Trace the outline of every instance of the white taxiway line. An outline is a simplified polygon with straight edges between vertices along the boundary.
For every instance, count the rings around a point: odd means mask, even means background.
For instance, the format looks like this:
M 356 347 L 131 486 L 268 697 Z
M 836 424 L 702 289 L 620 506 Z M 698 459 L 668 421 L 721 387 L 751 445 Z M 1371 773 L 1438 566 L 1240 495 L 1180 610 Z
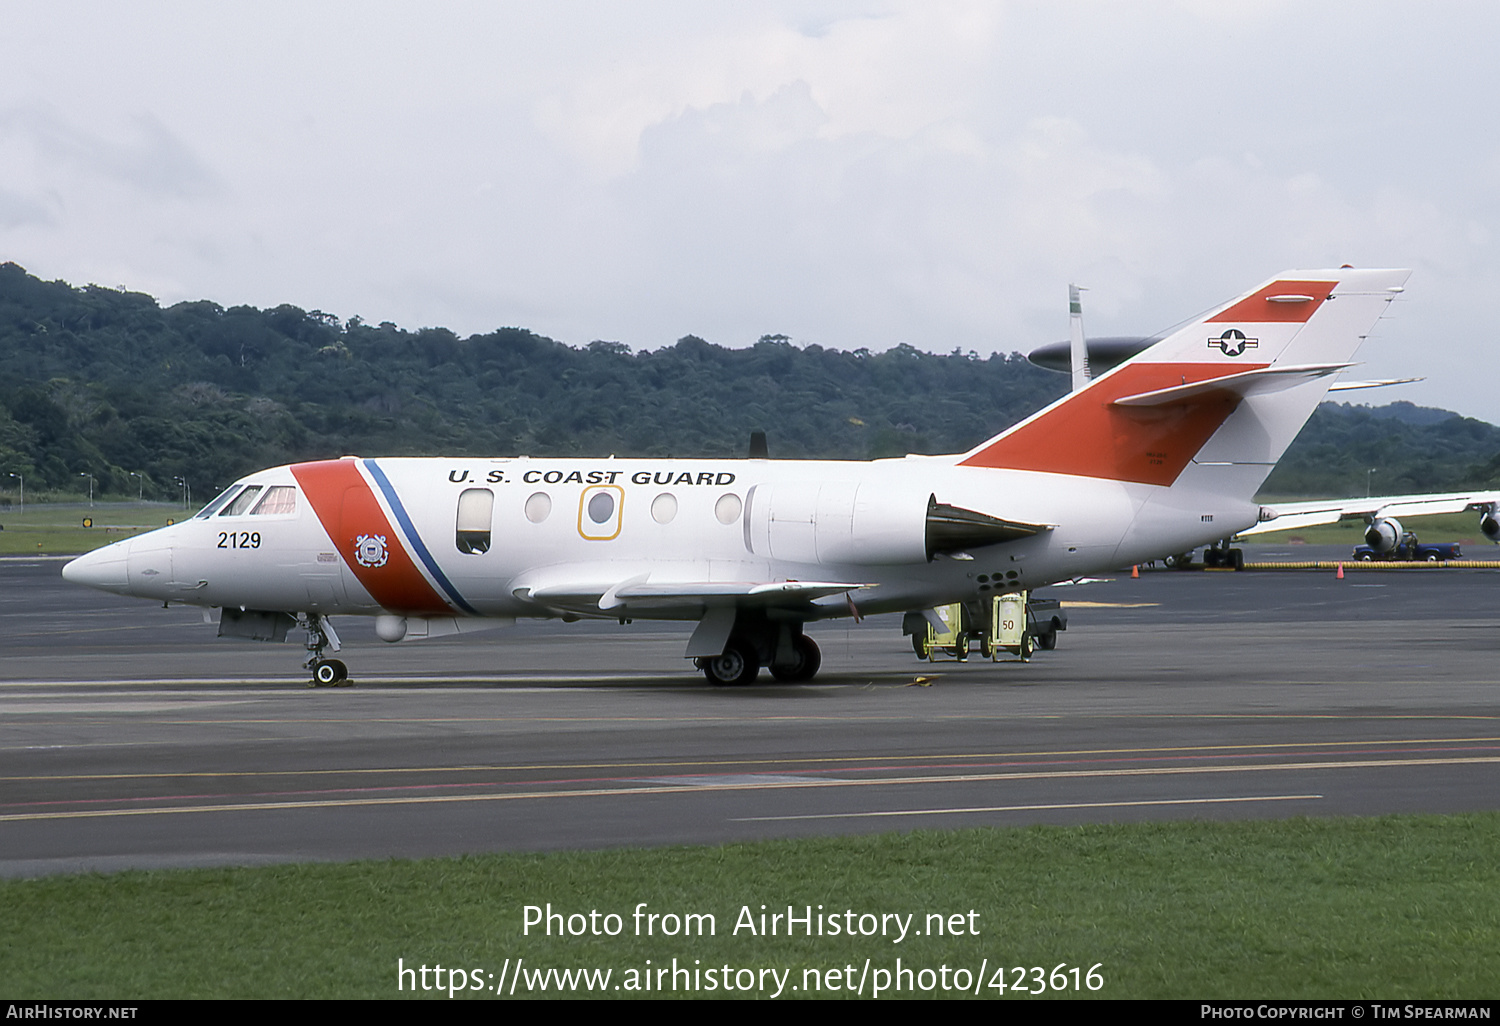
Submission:
M 440 804 L 595 797 L 614 798 L 635 796 L 761 790 L 948 784 L 1028 780 L 1174 776 L 1302 770 L 1306 771 L 1493 764 L 1500 763 L 1500 757 L 1439 758 L 1300 762 L 1274 764 L 987 773 L 868 778 L 841 778 L 712 785 L 695 784 L 658 785 L 491 793 L 242 802 L 210 804 L 0 814 L 0 823 L 62 819 L 105 818 L 181 814 L 364 807 L 385 805 Z

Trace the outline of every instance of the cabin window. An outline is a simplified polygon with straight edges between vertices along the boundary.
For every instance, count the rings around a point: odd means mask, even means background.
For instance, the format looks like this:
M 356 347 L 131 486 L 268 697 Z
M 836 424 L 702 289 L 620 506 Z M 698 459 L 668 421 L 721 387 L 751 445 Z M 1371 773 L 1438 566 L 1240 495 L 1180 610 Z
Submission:
M 742 509 L 742 502 L 737 495 L 730 493 L 720 497 L 715 506 L 715 515 L 719 522 L 726 525 L 733 524 L 740 516 Z
M 292 486 L 271 486 L 267 490 L 265 495 L 252 511 L 252 515 L 278 515 L 292 514 L 296 512 L 296 489 Z
M 589 540 L 611 540 L 619 535 L 621 528 L 621 512 L 625 493 L 621 487 L 613 485 L 597 485 L 586 488 L 580 498 L 578 529 L 581 536 Z
M 530 522 L 539 524 L 545 521 L 550 514 L 552 506 L 550 496 L 543 492 L 537 492 L 528 497 L 524 505 L 524 514 Z
M 235 516 L 243 514 L 249 510 L 256 498 L 262 490 L 262 486 L 254 485 L 247 487 L 236 496 L 233 501 L 228 504 L 219 515 L 224 516 Z
M 606 491 L 599 491 L 589 498 L 587 505 L 589 519 L 596 524 L 606 523 L 613 515 L 615 507 L 615 497 Z
M 651 515 L 656 522 L 664 525 L 670 523 L 675 517 L 678 511 L 678 503 L 674 495 L 670 493 L 662 493 L 655 498 L 651 505 Z
M 461 553 L 480 554 L 489 550 L 491 543 L 491 529 L 494 501 L 493 491 L 487 489 L 467 489 L 459 494 L 456 522 L 456 546 Z

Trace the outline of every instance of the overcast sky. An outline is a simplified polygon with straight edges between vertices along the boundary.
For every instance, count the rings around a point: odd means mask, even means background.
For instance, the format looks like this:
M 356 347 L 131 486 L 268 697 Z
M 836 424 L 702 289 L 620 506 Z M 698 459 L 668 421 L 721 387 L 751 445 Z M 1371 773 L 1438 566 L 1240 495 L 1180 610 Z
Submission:
M 730 347 L 773 333 L 837 348 L 1020 351 L 1066 337 L 1066 284 L 1082 283 L 1089 334 L 1148 333 L 1167 327 L 1287 269 L 1347 264 L 1415 268 L 1406 293 L 1366 347 L 1360 377 L 1428 376 L 1416 385 L 1351 395 L 1359 401 L 1413 400 L 1500 422 L 1500 370 L 1485 323 L 1500 312 L 1500 124 L 1499 5 L 1492 2 L 977 2 L 933 0 L 384 3 L 6 2 L 0 38 L 0 255 L 45 278 L 141 290 L 162 299 L 298 306 L 414 328 L 443 325 L 465 335 L 516 324 L 577 346 L 602 338 L 653 350 L 690 333 Z

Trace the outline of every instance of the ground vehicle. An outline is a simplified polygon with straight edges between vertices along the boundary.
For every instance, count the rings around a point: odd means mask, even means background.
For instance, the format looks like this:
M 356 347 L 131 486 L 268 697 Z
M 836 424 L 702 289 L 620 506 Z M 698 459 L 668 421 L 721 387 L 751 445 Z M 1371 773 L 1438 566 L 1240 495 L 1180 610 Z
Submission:
M 1414 534 L 1408 533 L 1395 548 L 1387 552 L 1380 552 L 1368 545 L 1362 545 L 1355 548 L 1350 558 L 1365 562 L 1378 560 L 1387 561 L 1417 561 L 1436 562 L 1463 558 L 1460 543 L 1420 543 Z
M 991 596 L 988 602 L 951 603 L 919 612 L 908 612 L 903 621 L 903 632 L 911 636 L 914 652 L 918 658 L 933 661 L 940 655 L 965 661 L 976 644 L 981 657 L 992 659 L 1007 651 L 1027 659 L 1036 650 L 1054 650 L 1057 644 L 1057 632 L 1067 630 L 1068 616 L 1057 599 L 1035 599 L 1027 591 Z

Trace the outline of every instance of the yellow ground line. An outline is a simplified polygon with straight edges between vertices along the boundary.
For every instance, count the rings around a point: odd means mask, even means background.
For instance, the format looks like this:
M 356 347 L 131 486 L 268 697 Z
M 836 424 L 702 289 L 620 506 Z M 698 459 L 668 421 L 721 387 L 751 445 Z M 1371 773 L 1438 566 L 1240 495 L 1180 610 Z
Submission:
M 577 797 L 621 797 L 711 792 L 883 786 L 948 783 L 972 783 L 1027 780 L 1162 776 L 1273 771 L 1490 764 L 1500 763 L 1500 757 L 1467 757 L 1450 759 L 1407 759 L 1293 763 L 1247 766 L 1206 766 L 951 775 L 840 780 L 780 781 L 603 788 L 505 793 L 268 802 L 14 814 L 0 815 L 0 822 L 122 817 L 217 812 L 275 811 L 396 805 L 465 803 Z
M 238 778 L 423 773 L 515 772 L 527 771 L 688 769 L 704 767 L 842 765 L 877 762 L 911 762 L 921 760 L 1033 759 L 1064 757 L 1136 755 L 1143 756 L 1190 753 L 1265 752 L 1314 747 L 1319 748 L 1401 745 L 1500 743 L 1500 736 L 1448 738 L 1377 739 L 1239 744 L 965 753 L 936 753 L 831 757 L 786 757 L 751 759 L 587 763 L 495 764 L 295 770 L 199 771 L 143 773 L 0 776 L 0 783 L 153 779 Z
M 1424 561 L 1361 561 L 1352 559 L 1341 560 L 1291 561 L 1261 561 L 1245 563 L 1245 570 L 1277 570 L 1312 569 L 1333 571 L 1342 566 L 1346 571 L 1401 570 L 1476 569 L 1500 569 L 1500 561 L 1459 560 L 1430 562 Z M 1204 567 L 1203 570 L 1233 572 L 1231 567 Z
M 1104 608 L 1140 608 L 1157 607 L 1161 603 L 1153 602 L 1118 602 L 1096 601 L 1081 601 L 1063 600 L 1059 603 L 1062 608 L 1079 609 Z

